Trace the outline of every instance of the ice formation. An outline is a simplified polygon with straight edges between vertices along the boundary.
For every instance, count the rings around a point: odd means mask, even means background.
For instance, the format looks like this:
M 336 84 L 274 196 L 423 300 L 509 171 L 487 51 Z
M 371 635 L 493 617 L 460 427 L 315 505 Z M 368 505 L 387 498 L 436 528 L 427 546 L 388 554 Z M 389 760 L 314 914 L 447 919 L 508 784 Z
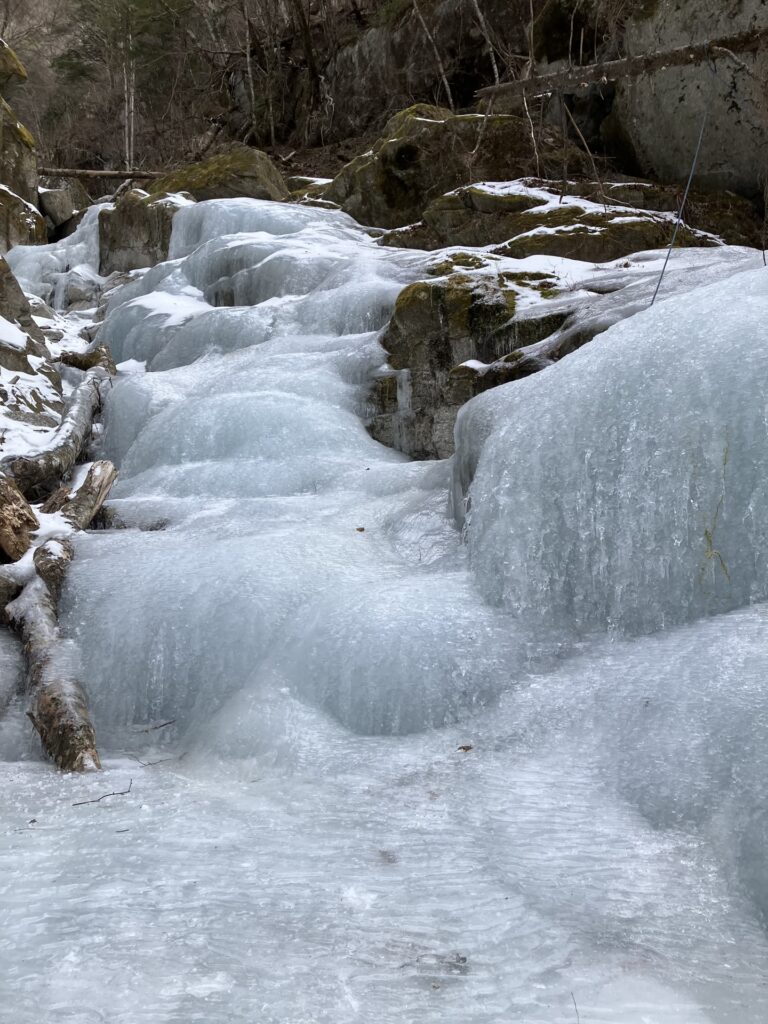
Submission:
M 548 371 L 475 399 L 460 418 L 456 463 L 416 464 L 374 442 L 362 427 L 368 379 L 385 359 L 377 337 L 401 286 L 423 273 L 425 254 L 383 249 L 348 218 L 336 212 L 255 201 L 216 201 L 183 208 L 175 217 L 171 261 L 142 274 L 114 295 L 101 333 L 123 366 L 106 405 L 104 447 L 122 468 L 112 507 L 124 527 L 83 537 L 68 581 L 64 627 L 79 642 L 107 771 L 98 777 L 62 778 L 23 754 L 20 709 L 4 728 L 0 884 L 5 913 L 0 942 L 0 1019 L 109 1024 L 435 1022 L 584 1024 L 762 1024 L 768 1014 L 764 792 L 766 711 L 764 706 L 766 361 L 759 338 L 768 310 L 764 271 L 744 274 L 742 251 L 701 258 L 704 279 L 728 278 L 633 317 Z M 57 252 L 41 270 L 26 252 L 14 257 L 29 286 L 45 294 L 69 258 Z

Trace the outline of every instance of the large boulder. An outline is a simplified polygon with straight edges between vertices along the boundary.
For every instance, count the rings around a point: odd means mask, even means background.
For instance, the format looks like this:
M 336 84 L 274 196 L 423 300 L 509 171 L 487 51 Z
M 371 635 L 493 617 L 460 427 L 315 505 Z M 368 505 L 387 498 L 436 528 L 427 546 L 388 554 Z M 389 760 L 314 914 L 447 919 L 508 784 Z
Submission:
M 585 173 L 588 159 L 551 127 L 542 127 L 535 149 L 528 119 L 510 114 L 470 114 L 456 115 L 445 109 L 420 104 L 398 113 L 388 122 L 382 136 L 370 151 L 358 157 L 345 167 L 324 191 L 324 198 L 336 203 L 361 223 L 387 228 L 395 228 L 419 220 L 430 202 L 448 191 L 475 181 L 513 179 L 536 173 L 562 174 L 565 160 L 570 174 Z
M 92 205 L 92 201 L 87 191 L 79 180 L 69 179 L 47 179 L 41 183 L 39 190 L 39 205 L 42 212 L 50 221 L 54 228 L 58 229 L 70 221 L 80 212 Z
M 102 210 L 99 216 L 100 262 L 100 273 L 105 276 L 116 272 L 123 273 L 138 269 L 150 267 L 168 258 L 173 219 L 179 208 L 192 202 L 188 196 L 173 194 L 151 195 L 140 189 L 134 189 L 122 195 L 113 209 Z
M 768 129 L 765 84 L 768 79 L 768 50 L 764 47 L 756 54 L 732 58 L 721 52 L 715 66 L 704 64 L 663 69 L 617 83 L 614 109 L 603 131 L 612 149 L 635 161 L 643 173 L 665 181 L 682 182 L 689 172 L 705 113 L 709 111 L 697 172 L 696 182 L 710 188 L 736 190 L 748 195 L 761 194 L 768 160 Z M 638 6 L 625 25 L 624 46 L 631 55 L 700 43 L 765 26 L 768 19 L 765 0 L 677 0 L 673 3 L 650 2 Z
M 0 253 L 5 253 L 17 245 L 43 244 L 48 240 L 45 222 L 39 211 L 31 204 L 4 186 L 0 184 Z
M 434 278 L 407 285 L 398 297 L 390 322 L 381 339 L 388 356 L 388 366 L 374 382 L 369 430 L 376 439 L 415 458 L 444 458 L 453 453 L 453 429 L 458 410 L 466 401 L 490 387 L 527 375 L 541 368 L 533 361 L 513 357 L 519 348 L 548 337 L 564 322 L 567 313 L 542 311 L 540 304 L 534 315 L 517 313 L 517 298 L 523 291 L 537 290 L 540 296 L 552 282 L 546 274 L 504 273 L 492 256 L 456 252 L 433 265 Z M 475 373 L 473 363 L 494 364 L 490 372 Z
M 186 192 L 199 201 L 220 198 L 233 198 L 244 197 L 279 201 L 288 198 L 288 190 L 281 174 L 269 157 L 261 151 L 237 143 L 225 151 L 200 162 L 185 166 L 152 183 L 150 190 L 153 195 Z
M 603 192 L 602 203 L 571 194 L 580 188 L 571 184 L 564 195 L 560 183 L 529 179 L 511 182 L 484 182 L 455 190 L 432 201 L 425 210 L 423 220 L 405 228 L 388 232 L 381 239 L 382 244 L 423 249 L 436 249 L 454 245 L 469 246 L 495 246 L 495 252 L 516 258 L 538 255 L 560 256 L 591 262 L 608 262 L 635 252 L 666 247 L 672 237 L 674 218 L 671 213 L 649 211 L 615 203 Z M 718 244 L 715 238 L 682 225 L 677 236 L 677 246 L 710 246 Z
M 33 319 L 33 312 L 28 299 L 13 273 L 7 261 L 0 255 L 0 316 L 6 320 L 17 325 L 35 341 L 40 342 L 44 340 L 42 332 Z

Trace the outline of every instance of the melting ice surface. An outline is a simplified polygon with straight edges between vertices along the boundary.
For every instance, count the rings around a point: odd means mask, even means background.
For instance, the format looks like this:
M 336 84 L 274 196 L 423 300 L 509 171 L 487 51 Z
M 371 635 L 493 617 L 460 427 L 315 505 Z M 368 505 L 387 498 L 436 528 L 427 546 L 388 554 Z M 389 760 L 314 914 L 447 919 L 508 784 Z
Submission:
M 400 288 L 421 272 L 423 255 L 379 248 L 340 213 L 249 201 L 216 201 L 180 210 L 175 219 L 171 261 L 140 276 L 115 296 L 101 335 L 125 367 L 108 399 L 104 446 L 122 468 L 113 508 L 126 528 L 83 537 L 65 594 L 65 630 L 79 639 L 106 770 L 101 776 L 64 778 L 24 755 L 20 715 L 4 726 L 0 887 L 0 1021 L 122 1024 L 412 1022 L 666 1024 L 763 1024 L 768 1014 L 765 848 L 766 715 L 765 498 L 767 350 L 765 273 L 741 275 L 635 317 L 537 377 L 482 395 L 461 415 L 457 464 L 413 464 L 372 441 L 362 426 L 368 377 L 385 359 L 376 337 Z M 448 509 L 450 491 L 465 520 L 466 545 Z

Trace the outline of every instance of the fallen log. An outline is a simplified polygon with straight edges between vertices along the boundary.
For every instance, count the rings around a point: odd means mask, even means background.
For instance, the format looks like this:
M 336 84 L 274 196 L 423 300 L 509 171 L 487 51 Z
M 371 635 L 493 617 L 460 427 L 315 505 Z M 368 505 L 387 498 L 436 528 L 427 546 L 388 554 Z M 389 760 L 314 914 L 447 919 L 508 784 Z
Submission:
M 73 367 L 83 371 L 87 371 L 97 366 L 101 366 L 112 376 L 117 373 L 116 367 L 109 350 L 106 346 L 100 346 L 84 353 L 78 352 L 63 352 L 57 357 L 57 361 L 67 366 Z
M 27 669 L 26 676 L 30 706 L 27 713 L 41 739 L 44 748 L 60 769 L 71 771 L 94 770 L 100 768 L 96 739 L 83 687 L 77 676 L 77 659 L 73 643 L 61 636 L 58 620 L 58 603 L 66 572 L 75 552 L 70 534 L 64 533 L 61 537 L 48 540 L 34 550 L 32 557 L 33 567 L 5 566 L 5 577 L 21 581 L 25 572 L 30 573 L 17 597 L 5 606 L 5 617 L 22 639 Z M 74 490 L 62 488 L 43 506 L 43 512 L 58 512 L 74 532 L 87 528 L 104 503 L 117 475 L 115 467 L 109 461 L 99 461 L 90 466 L 82 484 Z
M 0 471 L 12 477 L 21 492 L 29 497 L 47 489 L 69 474 L 90 436 L 94 415 L 100 404 L 99 384 L 110 376 L 100 365 L 89 370 L 85 379 L 70 396 L 60 425 L 56 431 L 50 445 L 44 449 L 21 456 L 8 456 L 0 462 Z
M 691 66 L 726 57 L 733 60 L 736 53 L 754 53 L 768 41 L 768 25 L 735 35 L 662 52 L 652 52 L 596 64 L 569 68 L 547 75 L 539 75 L 487 87 L 477 91 L 476 96 L 481 98 L 507 95 L 532 96 L 555 92 L 567 93 L 577 91 L 591 84 L 603 84 L 624 78 L 633 77 L 671 67 Z
M 96 170 L 90 169 L 46 168 L 38 168 L 38 174 L 42 177 L 51 177 L 89 179 L 132 179 L 143 180 L 158 179 L 164 177 L 171 172 L 165 171 L 151 171 L 136 169 L 123 170 L 105 169 Z

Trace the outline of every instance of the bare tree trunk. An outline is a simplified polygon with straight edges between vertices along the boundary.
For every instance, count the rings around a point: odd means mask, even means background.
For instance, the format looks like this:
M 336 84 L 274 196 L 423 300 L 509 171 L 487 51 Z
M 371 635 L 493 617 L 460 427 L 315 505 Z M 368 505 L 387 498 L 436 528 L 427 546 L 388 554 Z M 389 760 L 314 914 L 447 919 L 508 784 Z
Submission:
M 310 73 L 312 86 L 312 100 L 313 106 L 318 94 L 320 75 L 318 68 L 308 18 L 302 0 L 290 0 L 290 4 L 295 14 L 304 47 L 305 55 Z
M 449 106 L 452 111 L 455 109 L 451 90 L 439 50 L 423 16 L 417 0 L 412 0 L 412 4 L 414 11 L 427 38 L 432 48 L 438 70 L 447 98 Z
M 500 80 L 494 47 L 489 33 L 487 23 L 477 0 L 471 0 L 472 5 L 482 34 L 486 42 L 494 76 L 494 83 L 498 85 Z
M 248 5 L 248 0 L 242 0 L 242 10 L 245 28 L 245 56 L 250 108 L 250 121 L 247 139 L 255 132 L 256 115 L 255 117 L 256 100 L 256 96 L 253 69 L 252 54 L 252 46 L 250 20 Z

